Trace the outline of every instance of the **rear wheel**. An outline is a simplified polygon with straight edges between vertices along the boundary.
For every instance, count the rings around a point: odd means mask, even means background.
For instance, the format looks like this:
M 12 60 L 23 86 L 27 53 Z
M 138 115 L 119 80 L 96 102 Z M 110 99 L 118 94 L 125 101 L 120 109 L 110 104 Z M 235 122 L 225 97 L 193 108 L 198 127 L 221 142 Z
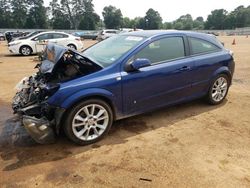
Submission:
M 214 105 L 219 104 L 225 99 L 228 92 L 229 86 L 229 79 L 227 75 L 223 74 L 221 74 L 216 77 L 212 83 L 209 90 L 208 96 L 207 98 L 209 103 Z
M 111 109 L 108 104 L 101 100 L 95 99 L 89 99 L 91 100 L 84 101 L 73 107 L 68 114 L 68 115 L 64 124 L 64 130 L 68 138 L 74 142 L 81 145 L 85 145 L 90 144 L 96 142 L 104 137 L 108 132 L 113 122 L 113 114 Z

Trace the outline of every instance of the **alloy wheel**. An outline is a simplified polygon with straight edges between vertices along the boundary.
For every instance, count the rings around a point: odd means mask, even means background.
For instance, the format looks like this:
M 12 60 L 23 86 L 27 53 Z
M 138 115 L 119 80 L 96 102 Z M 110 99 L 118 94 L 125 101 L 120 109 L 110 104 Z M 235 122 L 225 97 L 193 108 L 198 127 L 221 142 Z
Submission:
M 21 52 L 23 55 L 30 55 L 31 51 L 29 47 L 22 47 Z
M 228 88 L 228 84 L 227 79 L 223 77 L 219 77 L 214 83 L 212 89 L 212 99 L 217 102 L 219 102 L 224 99 L 225 96 L 227 92 Z
M 85 141 L 90 141 L 98 138 L 99 137 L 104 133 L 108 126 L 109 122 L 109 115 L 106 109 L 102 106 L 98 104 L 89 104 L 80 109 L 75 115 L 72 121 L 72 126 L 73 134 L 79 139 Z

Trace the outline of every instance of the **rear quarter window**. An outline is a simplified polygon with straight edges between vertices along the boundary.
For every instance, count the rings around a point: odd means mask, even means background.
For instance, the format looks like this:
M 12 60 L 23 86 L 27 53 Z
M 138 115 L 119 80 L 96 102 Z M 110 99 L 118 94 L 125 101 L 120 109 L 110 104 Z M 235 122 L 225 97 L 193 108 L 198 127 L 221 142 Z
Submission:
M 222 50 L 219 47 L 205 40 L 191 37 L 189 37 L 190 47 L 191 45 L 191 51 L 192 55 L 207 53 L 211 53 L 216 52 Z

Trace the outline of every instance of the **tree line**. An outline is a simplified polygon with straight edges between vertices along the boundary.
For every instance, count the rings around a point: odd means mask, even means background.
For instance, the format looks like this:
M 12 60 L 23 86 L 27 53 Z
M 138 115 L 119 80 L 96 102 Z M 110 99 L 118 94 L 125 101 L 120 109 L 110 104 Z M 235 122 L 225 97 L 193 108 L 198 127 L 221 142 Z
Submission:
M 96 30 L 105 27 L 109 29 L 128 28 L 153 29 L 167 29 L 190 30 L 215 29 L 219 30 L 222 29 L 233 29 L 241 27 L 250 27 L 250 6 L 246 7 L 240 6 L 229 12 L 224 9 L 214 9 L 205 21 L 203 17 L 192 18 L 190 14 L 183 15 L 174 21 L 172 22 L 164 22 L 159 12 L 151 8 L 146 12 L 144 17 L 137 17 L 133 19 L 123 16 L 121 10 L 111 5 L 104 7 L 102 14 L 104 20 L 101 20 L 99 15 L 94 10 L 93 0 L 51 0 L 49 7 L 44 7 L 44 0 L 0 0 L 0 28 L 15 28 L 19 29 L 23 28 L 34 29 L 65 29 Z

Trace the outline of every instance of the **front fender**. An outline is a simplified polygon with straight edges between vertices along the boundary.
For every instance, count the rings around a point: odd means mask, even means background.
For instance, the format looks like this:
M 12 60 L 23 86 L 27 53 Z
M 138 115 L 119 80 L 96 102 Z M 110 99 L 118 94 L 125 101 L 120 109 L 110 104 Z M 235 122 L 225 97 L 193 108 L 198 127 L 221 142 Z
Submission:
M 65 99 L 61 105 L 59 106 L 66 109 L 68 108 L 78 101 L 79 101 L 85 98 L 95 96 L 105 97 L 106 98 L 113 103 L 114 101 L 114 95 L 109 91 L 104 89 L 96 88 L 92 88 L 88 89 L 85 89 L 77 92 Z

